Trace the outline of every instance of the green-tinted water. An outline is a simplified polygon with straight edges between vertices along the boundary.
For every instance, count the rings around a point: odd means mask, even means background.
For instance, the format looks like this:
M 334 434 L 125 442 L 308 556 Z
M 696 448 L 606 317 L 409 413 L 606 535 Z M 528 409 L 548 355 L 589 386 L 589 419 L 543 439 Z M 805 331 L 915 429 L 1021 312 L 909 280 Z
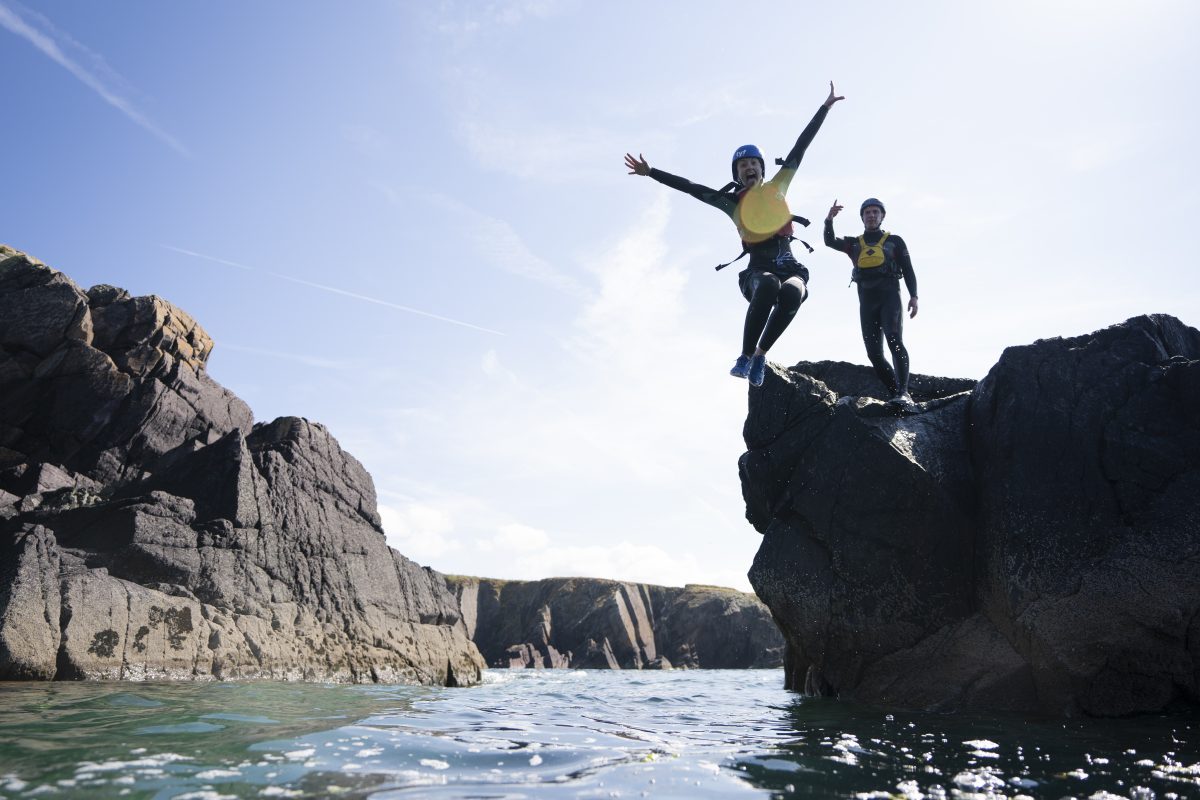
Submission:
M 783 691 L 778 671 L 653 672 L 498 672 L 476 688 L 358 687 L 287 684 L 0 684 L 0 797 L 118 797 L 196 800 L 242 797 L 862 797 L 988 797 L 1200 798 L 1200 722 L 1182 717 L 1113 721 L 1040 721 L 1000 717 L 889 714 L 830 701 L 801 699 Z

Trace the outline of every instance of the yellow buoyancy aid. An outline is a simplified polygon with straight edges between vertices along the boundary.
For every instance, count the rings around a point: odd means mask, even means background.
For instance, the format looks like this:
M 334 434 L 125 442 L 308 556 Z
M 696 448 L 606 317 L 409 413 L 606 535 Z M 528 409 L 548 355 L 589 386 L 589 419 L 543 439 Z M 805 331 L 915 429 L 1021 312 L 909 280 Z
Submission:
M 889 235 L 885 230 L 878 243 L 869 246 L 861 234 L 858 238 L 859 249 L 856 262 L 856 266 L 861 269 L 869 269 L 883 266 L 887 260 L 884 245 Z

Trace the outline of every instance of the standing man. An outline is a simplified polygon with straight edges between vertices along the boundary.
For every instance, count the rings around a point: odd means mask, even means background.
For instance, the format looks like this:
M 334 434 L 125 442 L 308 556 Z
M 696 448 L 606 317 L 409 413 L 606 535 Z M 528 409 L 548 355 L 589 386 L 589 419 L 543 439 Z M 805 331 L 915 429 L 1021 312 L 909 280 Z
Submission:
M 749 304 L 745 320 L 740 352 L 730 372 L 734 377 L 747 378 L 752 386 L 762 386 L 766 368 L 766 354 L 792 320 L 807 296 L 808 269 L 794 258 L 790 244 L 793 238 L 792 218 L 783 198 L 805 153 L 833 105 L 845 98 L 836 95 L 832 81 L 828 95 L 785 158 L 776 162 L 782 166 L 776 175 L 765 183 L 765 160 L 757 146 L 745 144 L 734 152 L 731 161 L 732 183 L 720 191 L 698 184 L 650 166 L 643 156 L 625 155 L 625 164 L 630 174 L 649 177 L 676 190 L 684 192 L 726 213 L 734 222 L 742 240 L 743 254 L 749 253 L 749 265 L 739 275 L 739 289 Z
M 910 370 L 908 353 L 903 343 L 903 307 L 900 290 L 900 278 L 904 280 L 909 296 L 907 307 L 910 318 L 916 316 L 918 309 L 917 282 L 906 244 L 899 236 L 883 231 L 880 227 L 886 213 L 884 204 L 876 198 L 867 198 L 860 207 L 860 216 L 865 227 L 861 236 L 836 238 L 833 227 L 833 218 L 844 208 L 835 200 L 826 217 L 824 227 L 824 241 L 827 246 L 848 254 L 853 264 L 852 281 L 858 284 L 861 333 L 868 357 L 878 376 L 893 396 L 890 403 L 902 411 L 910 409 L 915 405 L 908 391 Z M 888 362 L 882 350 L 885 339 L 892 356 L 892 363 Z

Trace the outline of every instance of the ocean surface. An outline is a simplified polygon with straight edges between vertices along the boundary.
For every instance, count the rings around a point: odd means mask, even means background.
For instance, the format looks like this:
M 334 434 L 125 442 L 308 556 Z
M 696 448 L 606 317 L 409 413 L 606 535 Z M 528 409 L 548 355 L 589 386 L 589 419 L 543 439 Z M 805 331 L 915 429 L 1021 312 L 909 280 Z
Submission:
M 866 798 L 1200 798 L 1200 720 L 1180 716 L 1120 720 L 1036 720 L 1014 717 L 890 713 L 829 700 L 804 698 L 783 691 L 781 671 L 492 671 L 481 686 L 462 689 L 262 683 L 179 684 L 83 683 L 0 683 L 0 797 L 117 797 L 198 800 L 253 797 L 302 798 L 760 798 L 793 797 Z

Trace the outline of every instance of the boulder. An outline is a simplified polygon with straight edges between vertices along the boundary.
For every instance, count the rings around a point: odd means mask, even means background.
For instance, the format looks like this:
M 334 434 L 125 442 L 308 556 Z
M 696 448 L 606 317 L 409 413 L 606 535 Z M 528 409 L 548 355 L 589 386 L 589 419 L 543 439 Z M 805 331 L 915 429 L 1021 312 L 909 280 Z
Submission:
M 1149 315 L 1082 337 L 1046 340 L 1008 349 L 981 383 L 914 375 L 918 413 L 897 416 L 882 402 L 871 369 L 827 362 L 771 370 L 761 391 L 751 392 L 740 471 L 748 519 L 764 536 L 750 573 L 751 583 L 777 619 L 787 641 L 786 678 L 789 688 L 895 707 L 1034 711 L 1057 714 L 1119 715 L 1150 712 L 1200 700 L 1200 512 L 1200 333 L 1171 317 Z
M 203 372 L 214 343 L 192 317 L 159 297 L 138 297 L 108 285 L 81 292 L 69 279 L 19 252 L 0 247 L 0 557 L 0 678 L 115 679 L 273 679 L 466 685 L 478 682 L 483 664 L 442 577 L 388 548 L 380 523 L 373 482 L 363 467 L 320 425 L 293 416 L 255 425 L 248 407 Z

